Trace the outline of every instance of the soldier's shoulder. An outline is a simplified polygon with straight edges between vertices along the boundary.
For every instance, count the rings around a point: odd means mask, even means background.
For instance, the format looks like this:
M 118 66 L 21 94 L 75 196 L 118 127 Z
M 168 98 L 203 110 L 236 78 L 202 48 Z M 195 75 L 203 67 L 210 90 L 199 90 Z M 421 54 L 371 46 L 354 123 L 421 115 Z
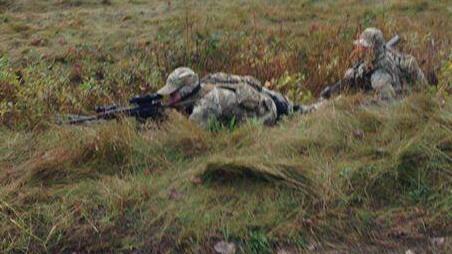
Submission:
M 206 98 L 223 96 L 232 92 L 235 92 L 235 87 L 228 85 L 224 85 L 226 84 L 221 85 L 217 83 L 209 82 L 204 82 L 206 83 L 201 83 L 201 89 L 199 99 Z
M 209 83 L 213 84 L 222 83 L 231 83 L 235 80 L 237 80 L 236 75 L 233 75 L 222 72 L 219 72 L 215 73 L 211 73 L 207 75 L 201 79 L 201 83 Z
M 250 85 L 256 88 L 260 88 L 261 87 L 261 83 L 259 80 L 252 76 L 248 75 L 243 75 L 245 76 L 240 75 L 230 74 L 222 72 L 218 72 L 216 73 L 212 73 L 207 75 L 203 78 L 201 79 L 201 83 L 217 85 L 232 85 L 236 84 L 243 83 Z

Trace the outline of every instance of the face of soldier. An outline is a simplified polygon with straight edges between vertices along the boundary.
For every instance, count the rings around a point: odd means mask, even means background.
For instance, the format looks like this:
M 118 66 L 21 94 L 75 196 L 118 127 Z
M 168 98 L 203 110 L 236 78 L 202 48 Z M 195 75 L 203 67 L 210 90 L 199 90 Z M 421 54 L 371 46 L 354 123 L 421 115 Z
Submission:
M 169 100 L 168 101 L 168 105 L 171 106 L 172 106 L 181 101 L 182 98 L 179 92 L 179 90 L 176 91 L 170 94 Z
M 361 60 L 369 53 L 371 49 L 368 47 L 366 47 L 362 45 L 356 45 L 355 47 L 355 51 L 359 59 L 361 59 Z
M 371 47 L 366 47 L 362 45 L 356 45 L 353 54 L 353 56 L 355 56 L 357 60 L 362 61 L 368 66 L 370 67 L 372 64 L 376 56 L 375 57 L 375 52 L 373 48 Z

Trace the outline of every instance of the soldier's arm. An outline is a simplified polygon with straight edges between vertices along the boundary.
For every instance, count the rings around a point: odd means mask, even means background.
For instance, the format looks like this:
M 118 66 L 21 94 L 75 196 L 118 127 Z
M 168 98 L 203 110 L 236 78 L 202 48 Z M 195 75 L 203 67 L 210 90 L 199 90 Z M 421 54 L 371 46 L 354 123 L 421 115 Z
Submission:
M 213 119 L 218 119 L 222 113 L 222 109 L 220 103 L 220 93 L 219 89 L 214 89 L 211 91 L 202 98 L 200 100 L 195 106 L 189 118 L 191 120 L 195 122 L 203 128 L 208 128 L 209 122 Z
M 275 104 L 273 100 L 270 98 L 266 96 L 265 100 L 264 98 L 264 103 L 263 108 L 264 112 L 259 118 L 260 121 L 266 125 L 271 125 L 275 124 L 278 116 L 277 113 L 277 109 Z
M 367 71 L 366 65 L 364 63 L 360 63 L 355 66 L 351 68 L 348 69 L 345 74 L 343 79 L 344 81 L 354 83 L 355 81 L 364 79 L 365 75 L 366 75 Z

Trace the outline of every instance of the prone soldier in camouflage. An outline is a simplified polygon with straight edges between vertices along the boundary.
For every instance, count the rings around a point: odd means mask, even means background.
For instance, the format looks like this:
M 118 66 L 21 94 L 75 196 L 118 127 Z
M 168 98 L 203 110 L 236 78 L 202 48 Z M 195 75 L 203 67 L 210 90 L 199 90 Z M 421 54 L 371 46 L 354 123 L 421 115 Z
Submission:
M 356 68 L 349 68 L 345 74 L 344 80 L 353 86 L 361 88 L 374 90 L 379 98 L 383 100 L 392 100 L 403 93 L 405 91 L 409 91 L 413 88 L 421 88 L 427 86 L 427 81 L 414 56 L 404 54 L 397 52 L 393 49 L 386 47 L 383 34 L 379 29 L 373 28 L 367 28 L 354 43 L 357 47 L 357 49 L 363 62 Z
M 287 98 L 276 92 L 264 88 L 258 80 L 251 76 L 241 76 L 222 73 L 210 74 L 200 80 L 195 72 L 189 68 L 185 67 L 180 67 L 175 70 L 169 75 L 165 86 L 160 89 L 157 93 L 163 96 L 169 96 L 169 100 L 168 105 L 177 109 L 189 115 L 189 119 L 194 121 L 199 125 L 206 128 L 211 120 L 216 120 L 222 123 L 228 123 L 233 120 L 239 123 L 251 118 L 254 118 L 266 125 L 273 125 L 283 115 L 291 113 L 293 109 L 293 105 Z

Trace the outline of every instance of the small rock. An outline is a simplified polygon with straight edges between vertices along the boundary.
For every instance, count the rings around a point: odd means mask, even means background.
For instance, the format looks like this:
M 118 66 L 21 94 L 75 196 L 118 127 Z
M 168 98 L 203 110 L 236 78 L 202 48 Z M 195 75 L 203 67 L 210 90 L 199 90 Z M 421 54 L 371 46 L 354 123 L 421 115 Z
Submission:
M 311 219 L 303 219 L 302 221 L 304 225 L 311 227 L 315 224 L 314 223 Z
M 443 237 L 433 237 L 435 238 L 431 238 L 430 241 L 433 245 L 437 247 L 441 247 L 443 246 L 445 242 L 445 238 Z
M 353 131 L 353 135 L 355 138 L 362 139 L 364 138 L 364 131 L 363 131 L 360 129 L 356 129 Z
M 175 189 L 176 188 L 172 188 L 169 192 L 169 199 L 174 200 L 178 200 L 182 198 L 183 194 Z
M 235 254 L 236 252 L 236 247 L 234 243 L 230 243 L 223 241 L 219 241 L 221 242 L 216 243 L 214 247 L 214 248 L 217 253 L 224 254 Z
M 375 152 L 377 156 L 382 156 L 387 155 L 387 153 L 386 149 L 380 147 L 376 149 Z
M 290 254 L 293 253 L 284 249 L 278 249 L 277 254 Z
M 314 243 L 312 243 L 308 245 L 307 248 L 309 251 L 313 251 L 317 249 L 317 245 Z
M 404 253 L 407 254 L 415 254 L 415 252 L 410 249 L 409 249 Z
M 440 101 L 440 106 L 443 107 L 446 105 L 446 100 L 443 98 L 441 98 Z
M 67 44 L 67 43 L 64 37 L 60 37 L 58 40 L 58 43 L 62 46 Z
M 198 176 L 194 176 L 196 177 L 192 177 L 190 180 L 193 184 L 198 185 L 202 184 L 202 179 Z
M 32 46 L 42 46 L 44 44 L 44 40 L 41 38 L 33 38 L 30 43 Z

